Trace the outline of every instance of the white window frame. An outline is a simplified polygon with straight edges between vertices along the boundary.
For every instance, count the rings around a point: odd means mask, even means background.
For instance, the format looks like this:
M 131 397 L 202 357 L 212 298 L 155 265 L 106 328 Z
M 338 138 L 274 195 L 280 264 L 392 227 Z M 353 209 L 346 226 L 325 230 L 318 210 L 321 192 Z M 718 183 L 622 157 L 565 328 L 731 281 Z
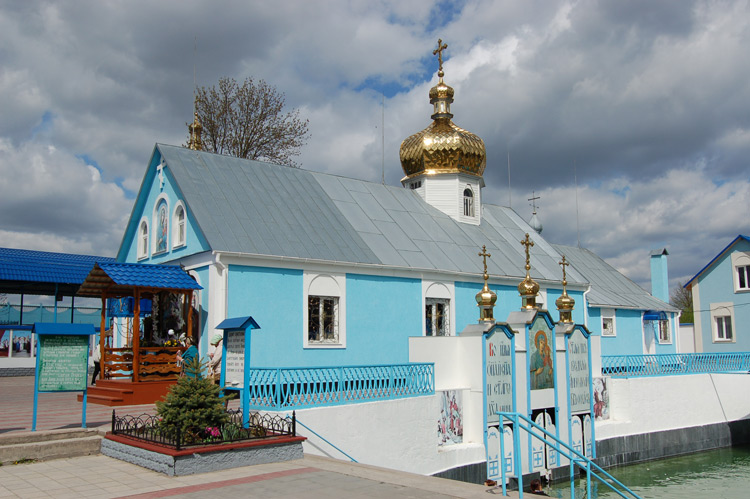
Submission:
M 173 235 L 172 233 L 173 248 L 178 248 L 186 245 L 186 238 L 187 222 L 186 224 L 187 215 L 185 207 L 181 200 L 177 202 L 173 212 L 172 221 L 172 225 Z M 178 220 L 178 214 L 181 208 L 182 212 L 183 218 Z M 180 229 L 182 229 L 182 233 L 180 238 Z
M 445 314 L 444 321 L 447 322 L 444 336 L 456 336 L 455 321 L 455 287 L 453 282 L 424 280 L 422 282 L 422 308 L 421 310 L 423 335 L 427 336 L 426 306 L 431 303 L 436 304 L 439 300 L 448 305 Z
M 475 217 L 475 199 L 474 192 L 470 185 L 467 185 L 463 191 L 463 216 L 473 218 Z M 468 195 L 466 194 L 468 190 Z
M 669 318 L 665 319 L 656 321 L 658 324 L 658 338 L 659 344 L 671 344 L 672 342 L 671 320 Z M 663 338 L 663 333 L 666 332 L 666 338 Z
M 616 337 L 616 314 L 615 309 L 601 309 L 601 337 Z M 611 321 L 611 334 L 605 334 L 605 320 Z
M 303 348 L 319 349 L 346 348 L 346 279 L 345 274 L 304 272 L 303 281 L 304 294 L 303 299 Z M 339 332 L 335 341 L 328 340 L 310 341 L 309 336 L 309 301 L 310 297 L 333 298 L 337 301 L 334 310 L 334 322 Z
M 156 200 L 154 204 L 152 218 L 152 227 L 155 231 L 159 231 L 158 214 L 158 210 L 162 201 L 164 201 L 166 210 L 166 221 L 167 225 L 166 232 L 167 237 L 171 237 L 170 230 L 170 221 L 171 223 L 169 199 L 165 194 L 161 194 Z M 167 253 L 170 249 L 169 241 L 166 242 L 164 251 L 157 251 L 157 247 L 156 247 L 158 239 L 156 232 L 151 237 L 151 255 L 159 255 Z
M 750 252 L 744 252 L 736 251 L 731 254 L 732 269 L 733 275 L 732 279 L 735 293 L 743 293 L 750 292 Z M 740 275 L 744 273 L 744 286 L 742 286 Z
M 450 315 L 450 300 L 443 298 L 425 298 L 425 316 L 424 320 L 425 324 L 425 336 L 450 336 L 452 322 Z M 435 323 L 436 318 L 441 316 L 437 311 L 442 308 L 442 322 L 443 324 L 442 331 L 436 331 L 437 327 Z M 427 312 L 428 306 L 431 312 L 429 322 Z
M 140 222 L 138 226 L 137 234 L 136 239 L 137 259 L 142 260 L 148 258 L 149 254 L 149 247 L 150 230 L 148 221 L 146 217 L 143 217 Z M 145 228 L 145 239 L 144 236 L 144 226 Z
M 734 304 L 731 302 L 723 302 L 719 303 L 710 303 L 710 314 L 712 337 L 714 343 L 732 343 L 736 342 L 736 323 L 734 315 Z M 718 318 L 729 318 L 731 338 L 721 337 L 725 335 L 720 333 L 718 326 Z

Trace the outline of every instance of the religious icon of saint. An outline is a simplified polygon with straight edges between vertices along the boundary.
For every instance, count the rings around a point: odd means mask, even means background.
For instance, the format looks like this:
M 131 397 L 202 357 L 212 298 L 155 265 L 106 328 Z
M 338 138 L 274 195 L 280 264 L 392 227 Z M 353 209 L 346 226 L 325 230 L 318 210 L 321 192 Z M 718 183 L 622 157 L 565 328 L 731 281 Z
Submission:
M 547 337 L 543 330 L 538 330 L 534 337 L 534 345 L 536 350 L 531 354 L 530 364 L 531 382 L 531 389 L 545 389 L 554 387 L 552 356 Z

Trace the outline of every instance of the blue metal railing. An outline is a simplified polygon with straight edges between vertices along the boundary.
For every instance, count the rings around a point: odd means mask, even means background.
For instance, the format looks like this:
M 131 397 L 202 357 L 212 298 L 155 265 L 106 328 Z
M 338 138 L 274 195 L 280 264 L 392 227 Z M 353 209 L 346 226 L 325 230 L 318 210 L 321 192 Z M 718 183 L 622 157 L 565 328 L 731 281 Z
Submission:
M 748 372 L 750 368 L 750 352 L 737 352 L 735 353 L 703 353 L 648 355 L 628 355 L 602 356 L 602 375 L 617 377 L 635 377 L 658 376 L 709 373 L 725 373 Z
M 519 430 L 523 430 L 533 437 L 554 448 L 556 452 L 570 460 L 570 476 L 571 498 L 574 498 L 575 465 L 585 469 L 587 474 L 587 497 L 592 497 L 591 490 L 591 477 L 595 478 L 604 484 L 617 494 L 626 499 L 630 497 L 641 499 L 638 495 L 581 453 L 523 415 L 515 412 L 497 412 L 503 422 L 506 418 L 514 424 L 514 450 L 515 474 L 519 484 L 519 498 L 523 497 L 521 454 Z M 500 465 L 503 495 L 507 495 L 506 484 L 506 467 L 504 463 Z M 504 438 L 500 438 L 501 450 L 500 454 L 504 461 L 505 451 Z M 525 426 L 521 421 L 526 422 Z
M 282 410 L 337 405 L 377 400 L 395 399 L 434 394 L 434 363 L 410 363 L 406 364 L 359 366 L 300 368 L 252 368 L 249 373 L 249 407 L 255 409 Z
M 313 430 L 309 427 L 297 419 L 295 414 L 293 412 L 293 416 L 296 423 L 302 426 L 333 448 L 348 458 L 351 462 L 358 463 L 358 461 L 338 447 L 321 435 Z M 293 419 L 288 415 L 285 417 L 288 419 Z

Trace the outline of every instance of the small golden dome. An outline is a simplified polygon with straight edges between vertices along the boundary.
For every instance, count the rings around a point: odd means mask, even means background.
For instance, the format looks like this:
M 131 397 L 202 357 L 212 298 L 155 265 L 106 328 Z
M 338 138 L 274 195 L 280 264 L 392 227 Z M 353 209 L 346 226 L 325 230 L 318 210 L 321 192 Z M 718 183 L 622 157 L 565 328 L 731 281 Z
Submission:
M 400 147 L 400 160 L 406 177 L 402 181 L 419 174 L 454 173 L 465 173 L 479 177 L 483 175 L 486 164 L 486 149 L 483 140 L 476 135 L 457 126 L 451 120 L 450 105 L 453 101 L 454 89 L 443 82 L 442 57 L 442 50 L 448 47 L 439 40 L 439 49 L 433 53 L 439 55 L 440 65 L 438 73 L 439 83 L 429 90 L 430 101 L 434 108 L 432 116 L 433 121 L 428 127 L 404 140 Z
M 522 297 L 534 296 L 535 297 L 538 293 L 540 288 L 538 283 L 533 280 L 528 273 L 522 282 L 518 285 L 518 289 L 519 293 Z
M 194 122 L 188 126 L 189 130 L 189 137 L 188 148 L 194 150 L 202 151 L 202 126 L 198 118 L 197 111 L 194 114 Z
M 438 84 L 430 89 L 429 94 L 430 101 L 433 105 L 437 99 L 449 99 L 452 104 L 453 100 L 454 94 L 454 89 L 450 86 L 444 83 L 441 76 Z
M 573 310 L 576 301 L 572 298 L 564 291 L 564 294 L 559 297 L 555 302 L 558 310 Z

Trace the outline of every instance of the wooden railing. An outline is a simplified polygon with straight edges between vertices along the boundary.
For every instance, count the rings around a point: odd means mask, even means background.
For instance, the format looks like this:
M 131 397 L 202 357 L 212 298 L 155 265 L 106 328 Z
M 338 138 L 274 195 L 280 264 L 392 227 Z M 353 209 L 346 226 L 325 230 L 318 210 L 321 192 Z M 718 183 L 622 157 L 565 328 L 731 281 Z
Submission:
M 181 351 L 185 351 L 185 347 L 143 347 L 139 349 L 140 359 L 138 370 L 138 381 L 146 382 L 151 381 L 173 380 L 179 377 L 181 370 L 177 363 L 176 354 Z M 105 378 L 114 379 L 131 379 L 133 375 L 133 350 L 128 348 L 105 348 L 105 361 L 102 367 Z

